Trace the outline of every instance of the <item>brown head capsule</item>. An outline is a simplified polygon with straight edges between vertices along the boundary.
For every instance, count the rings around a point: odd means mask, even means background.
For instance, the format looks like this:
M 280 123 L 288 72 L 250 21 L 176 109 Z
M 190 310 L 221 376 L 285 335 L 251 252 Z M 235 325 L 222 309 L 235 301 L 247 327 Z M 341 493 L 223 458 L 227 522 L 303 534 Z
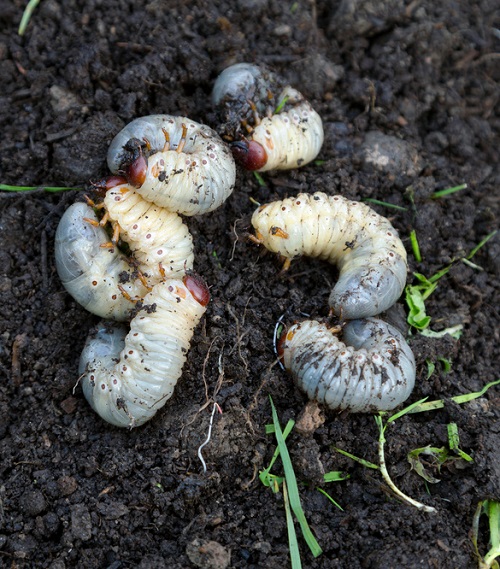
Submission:
M 267 154 L 264 148 L 260 143 L 253 141 L 242 140 L 231 143 L 231 148 L 234 158 L 241 166 L 247 170 L 254 171 L 259 170 L 264 167 L 267 162 Z
M 148 162 L 146 157 L 140 152 L 136 159 L 128 165 L 125 169 L 126 176 L 128 181 L 132 186 L 136 188 L 140 188 L 144 183 L 146 178 L 148 167 Z
M 210 298 L 210 294 L 208 288 L 201 278 L 191 275 L 187 275 L 183 277 L 183 282 L 186 287 L 190 292 L 194 299 L 202 306 L 207 306 L 209 302 Z

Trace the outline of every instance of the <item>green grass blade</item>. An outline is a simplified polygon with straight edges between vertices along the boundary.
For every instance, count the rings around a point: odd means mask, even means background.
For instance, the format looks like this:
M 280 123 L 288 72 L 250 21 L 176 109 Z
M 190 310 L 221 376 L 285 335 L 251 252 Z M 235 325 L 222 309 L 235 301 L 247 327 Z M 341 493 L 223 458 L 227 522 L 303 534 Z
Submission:
M 435 199 L 452 194 L 467 188 L 468 187 L 466 183 L 465 183 L 458 186 L 437 191 L 431 195 L 431 198 Z
M 471 538 L 478 561 L 480 569 L 498 569 L 499 565 L 496 560 L 500 555 L 500 502 L 493 500 L 479 501 L 473 520 L 471 534 Z M 483 513 L 488 517 L 490 535 L 489 540 L 490 548 L 483 559 L 478 548 L 479 524 L 480 518 Z
M 487 509 L 487 514 L 489 518 L 490 541 L 489 539 L 490 549 L 485 556 L 485 563 L 490 567 L 499 567 L 498 562 L 494 561 L 500 556 L 500 541 L 499 537 L 500 531 L 500 502 L 493 500 L 488 500 Z
M 472 250 L 466 257 L 465 259 L 468 260 L 472 259 L 474 256 L 478 251 L 480 249 L 491 239 L 495 236 L 498 231 L 497 229 L 489 234 L 475 247 Z
M 316 490 L 320 492 L 322 494 L 329 499 L 329 501 L 333 503 L 336 507 L 342 511 L 344 511 L 344 510 L 328 493 L 324 490 L 322 488 L 316 487 Z
M 426 359 L 427 369 L 428 367 L 426 379 L 428 380 L 431 377 L 435 370 L 435 363 L 430 360 L 431 359 Z
M 474 459 L 464 451 L 460 449 L 457 449 L 456 451 L 457 455 L 465 461 L 470 463 L 474 462 Z
M 343 455 L 348 457 L 357 462 L 368 468 L 375 469 L 379 469 L 378 465 L 365 460 L 355 456 L 343 450 L 336 447 L 332 447 L 335 451 Z
M 460 441 L 459 436 L 458 427 L 456 423 L 452 422 L 447 425 L 447 429 L 448 437 L 449 448 L 457 454 L 461 458 L 467 462 L 474 462 L 472 457 L 459 448 Z
M 429 287 L 432 284 L 430 280 L 422 274 L 418 272 L 415 272 L 413 273 L 414 277 L 422 284 L 427 286 L 425 287 Z
M 254 171 L 253 173 L 255 178 L 256 178 L 257 182 L 260 187 L 266 187 L 266 183 L 263 177 L 258 172 Z M 255 203 L 257 203 L 256 201 Z
M 275 407 L 271 398 L 270 398 L 273 420 L 275 428 L 275 434 L 282 461 L 289 493 L 290 505 L 299 523 L 305 540 L 315 558 L 323 552 L 312 532 L 308 524 L 303 510 L 301 505 L 296 478 L 288 451 L 279 422 Z
M 283 435 L 285 439 L 286 439 L 293 428 L 295 424 L 295 422 L 293 419 L 289 419 L 286 426 L 283 430 Z M 276 432 L 275 429 L 275 425 L 273 424 L 268 424 L 266 425 L 265 426 L 265 430 L 266 434 L 273 434 Z M 279 451 L 277 451 L 278 453 L 279 455 Z
M 284 477 L 277 476 L 266 471 L 259 472 L 259 478 L 261 482 L 264 486 L 269 487 L 276 494 L 279 490 L 279 486 L 284 482 Z
M 455 402 L 459 404 L 465 403 L 478 398 L 482 396 L 489 388 L 495 385 L 500 384 L 500 379 L 489 383 L 485 386 L 479 392 L 475 392 L 453 397 L 451 399 Z
M 250 198 L 248 198 L 250 202 L 258 207 L 262 206 L 261 205 L 260 203 L 250 196 L 248 197 Z
M 475 392 L 462 395 L 458 396 L 451 397 L 451 400 L 458 404 L 462 404 L 478 398 L 482 396 L 487 390 L 496 385 L 500 384 L 500 379 L 489 383 L 482 388 L 479 392 Z M 425 402 L 418 405 L 414 408 L 409 411 L 409 413 L 417 413 L 430 411 L 442 408 L 444 407 L 444 400 L 435 400 L 437 401 Z
M 490 544 L 498 549 L 499 544 L 500 546 L 500 503 L 494 500 L 488 500 L 488 506 L 487 511 L 489 519 L 490 539 Z
M 484 502 L 480 501 L 477 507 L 473 517 L 472 528 L 470 534 L 471 540 L 473 544 L 476 555 L 479 560 L 481 560 L 481 555 L 479 551 L 478 545 L 479 529 L 479 522 L 483 509 L 483 503 Z
M 41 0 L 30 0 L 27 5 L 23 14 L 18 30 L 18 35 L 20 36 L 24 35 L 25 32 L 32 15 L 35 9 L 38 5 Z
M 452 362 L 449 360 L 443 357 L 438 357 L 438 361 L 441 362 L 441 363 L 443 367 L 443 372 L 444 374 L 448 374 L 451 370 L 452 366 Z
M 380 205 L 389 208 L 402 211 L 407 211 L 407 208 L 386 202 L 375 199 L 369 198 L 363 198 L 362 201 L 365 202 L 372 203 L 376 205 Z
M 455 450 L 459 448 L 459 440 L 458 425 L 453 422 L 447 425 L 448 442 L 450 450 Z
M 386 422 L 389 423 L 394 421 L 408 413 L 414 412 L 413 409 L 418 406 L 425 402 L 428 398 L 429 397 L 426 397 L 408 406 L 397 413 L 388 418 Z
M 39 186 L 30 187 L 26 186 L 15 186 L 0 184 L 0 191 L 17 192 L 27 192 L 37 190 L 44 190 L 48 192 L 57 192 L 74 190 L 79 188 L 63 187 Z
M 422 258 L 419 245 L 417 238 L 416 232 L 415 230 L 411 230 L 410 235 L 410 241 L 415 259 L 417 262 L 421 262 Z
M 333 482 L 342 481 L 346 480 L 350 478 L 350 475 L 344 472 L 338 471 L 331 471 L 329 472 L 324 474 L 323 478 L 325 482 Z
M 296 534 L 288 496 L 286 481 L 283 481 L 283 493 L 286 516 L 287 529 L 291 564 L 292 569 L 301 569 L 302 567 L 298 543 L 297 536 Z
M 461 262 L 475 270 L 481 271 L 485 270 L 483 268 L 476 264 L 472 262 L 465 258 L 463 258 L 462 257 Z
M 280 102 L 276 108 L 274 112 L 274 114 L 277 114 L 281 112 L 281 111 L 285 106 L 287 102 L 289 97 L 287 96 L 285 96 Z
M 426 287 L 423 289 L 422 296 L 423 301 L 427 300 L 427 299 L 434 291 L 437 287 L 437 283 L 435 282 L 434 282 L 428 287 Z
M 272 486 L 272 482 L 276 477 L 270 474 L 270 471 L 280 453 L 279 447 L 277 447 L 275 451 L 268 467 L 259 473 L 259 478 L 265 486 Z M 290 419 L 287 424 L 283 432 L 283 437 L 285 441 L 286 439 L 293 428 L 296 422 Z M 266 425 L 265 429 L 267 434 L 275 433 L 275 425 Z
M 452 265 L 450 264 L 433 275 L 428 279 L 430 283 L 435 283 L 445 275 L 448 273 Z

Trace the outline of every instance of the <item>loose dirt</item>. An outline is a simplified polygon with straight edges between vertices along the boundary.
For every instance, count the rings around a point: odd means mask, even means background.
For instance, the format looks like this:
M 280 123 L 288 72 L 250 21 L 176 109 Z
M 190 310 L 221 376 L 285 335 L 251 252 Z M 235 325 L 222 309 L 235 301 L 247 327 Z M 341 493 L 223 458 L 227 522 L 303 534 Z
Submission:
M 426 303 L 434 331 L 462 324 L 462 338 L 410 336 L 417 363 L 417 382 L 410 403 L 425 397 L 446 401 L 442 410 L 405 416 L 387 430 L 386 458 L 393 479 L 405 493 L 438 509 L 436 514 L 421 513 L 392 497 L 379 474 L 332 450 L 334 446 L 377 463 L 377 430 L 373 416 L 325 413 L 325 422 L 291 433 L 288 442 L 306 516 L 324 552 L 315 560 L 299 535 L 304 568 L 410 568 L 469 569 L 477 566 L 469 534 L 478 501 L 500 498 L 500 417 L 498 386 L 474 402 L 458 406 L 450 397 L 478 390 L 498 378 L 500 241 L 497 235 L 478 251 L 471 266 L 459 261 L 499 225 L 498 13 L 492 1 L 441 3 L 352 0 L 279 2 L 267 0 L 131 2 L 127 0 L 41 1 L 22 38 L 16 32 L 26 2 L 0 1 L 0 125 L 0 183 L 27 186 L 71 186 L 79 190 L 57 193 L 0 194 L 0 499 L 0 566 L 22 568 L 281 568 L 290 566 L 283 495 L 261 485 L 257 474 L 270 462 L 276 442 L 264 429 L 271 422 L 270 395 L 283 425 L 301 414 L 307 401 L 275 362 L 272 342 L 275 325 L 282 314 L 288 323 L 304 314 L 326 316 L 328 294 L 336 277 L 335 268 L 310 259 L 296 260 L 287 274 L 279 276 L 279 262 L 246 240 L 255 204 L 314 190 L 341 194 L 350 199 L 378 199 L 407 209 L 373 208 L 391 219 L 409 251 L 410 271 L 430 276 L 456 260 Z M 98 320 L 69 298 L 56 276 L 53 252 L 54 233 L 63 211 L 82 196 L 90 181 L 106 175 L 106 147 L 121 127 L 136 117 L 159 112 L 180 115 L 211 124 L 210 90 L 220 70 L 240 60 L 267 64 L 305 94 L 324 120 L 326 139 L 318 161 L 299 170 L 264 175 L 265 187 L 250 173 L 239 172 L 235 193 L 217 212 L 187 221 L 196 243 L 195 267 L 211 287 L 212 302 L 195 336 L 184 372 L 172 399 L 147 426 L 130 431 L 110 427 L 93 414 L 77 385 L 78 359 L 88 332 Z M 447 423 L 457 423 L 461 447 L 475 462 L 453 461 L 429 471 L 441 482 L 428 485 L 410 466 L 406 457 L 413 448 L 448 446 Z M 196 454 L 208 431 L 213 398 L 223 410 L 215 415 L 211 440 L 203 449 L 207 474 Z M 333 469 L 351 474 L 347 481 L 325 485 L 321 475 Z M 418 237 L 423 261 L 414 261 L 409 238 L 412 228 Z M 432 200 L 435 191 L 467 183 L 467 190 Z M 336 509 L 316 487 L 327 490 L 344 509 Z M 483 519 L 479 547 L 485 552 L 488 537 Z M 405 306 L 402 300 L 395 317 L 405 322 Z M 428 361 L 437 366 L 428 379 Z M 452 361 L 447 374 L 442 359 Z M 272 472 L 281 474 L 279 459 Z

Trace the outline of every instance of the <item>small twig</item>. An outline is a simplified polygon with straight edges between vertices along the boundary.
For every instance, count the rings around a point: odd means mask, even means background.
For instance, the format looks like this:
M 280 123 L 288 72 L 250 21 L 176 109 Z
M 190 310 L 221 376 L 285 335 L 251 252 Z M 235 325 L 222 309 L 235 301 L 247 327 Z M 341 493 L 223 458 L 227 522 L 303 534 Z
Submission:
M 210 400 L 208 394 L 208 385 L 206 379 L 205 373 L 207 364 L 209 359 L 211 350 L 216 340 L 218 340 L 218 336 L 216 336 L 212 341 L 207 352 L 207 354 L 204 360 L 202 368 L 202 378 L 204 383 L 205 393 L 206 400 L 204 405 L 199 411 L 199 412 L 203 410 L 209 404 Z
M 277 347 L 277 334 L 279 327 L 282 323 L 283 320 L 285 316 L 285 313 L 280 316 L 280 317 L 276 323 L 274 331 L 273 342 L 273 346 L 275 355 L 280 366 L 282 370 L 286 370 L 280 358 Z
M 259 386 L 255 392 L 254 396 L 250 404 L 247 409 L 247 414 L 249 418 L 251 413 L 258 403 L 258 399 L 262 390 L 266 385 L 270 375 L 270 373 L 274 367 L 274 366 L 278 364 L 278 360 L 274 360 L 268 367 L 265 372 L 262 380 Z
M 219 376 L 217 380 L 212 398 L 209 397 L 208 392 L 208 385 L 205 374 L 207 364 L 209 360 L 211 349 L 214 344 L 220 337 L 216 336 L 211 343 L 204 361 L 202 369 L 202 378 L 204 383 L 205 393 L 205 401 L 201 407 L 197 410 L 192 418 L 186 423 L 184 423 L 179 434 L 182 436 L 184 429 L 194 423 L 199 414 L 209 406 L 211 402 L 215 402 L 215 399 L 222 385 L 224 377 L 224 372 L 220 365 L 224 345 L 222 346 L 220 355 L 219 356 Z
M 207 471 L 206 463 L 201 452 L 204 446 L 208 444 L 211 438 L 212 429 L 215 411 L 217 409 L 221 415 L 222 413 L 222 409 L 215 399 L 222 385 L 224 377 L 224 370 L 222 362 L 222 350 L 220 351 L 218 362 L 218 367 L 219 375 L 215 386 L 212 400 L 213 402 L 213 407 L 209 424 L 209 428 L 206 440 L 202 443 L 198 449 L 198 456 L 202 464 L 204 473 L 208 472 Z M 201 408 L 204 409 L 209 403 L 206 382 L 205 384 L 207 399 L 205 405 Z M 208 358 L 208 355 L 204 363 L 205 365 Z M 200 409 L 196 415 L 202 410 Z M 213 341 L 211 346 L 213 345 Z
M 236 224 L 242 219 L 236 219 L 233 225 L 232 229 L 235 236 L 235 241 L 234 239 L 231 255 L 229 261 L 230 262 L 232 262 L 234 258 L 235 253 L 236 245 L 239 240 L 239 236 L 236 230 Z
M 216 404 L 216 398 L 222 386 L 224 379 L 224 368 L 222 362 L 222 357 L 224 346 L 223 345 L 219 354 L 218 364 L 218 368 L 219 374 L 214 389 L 213 395 L 211 400 Z M 217 404 L 219 408 L 219 412 L 222 413 L 221 407 Z
M 243 317 L 241 323 L 238 317 L 232 308 L 232 306 L 228 303 L 226 307 L 228 312 L 232 316 L 235 321 L 236 329 L 236 337 L 238 353 L 240 359 L 243 363 L 246 373 L 248 370 L 248 364 L 247 360 L 243 356 L 241 350 L 241 346 L 243 338 L 249 333 L 248 329 L 242 332 L 241 331 L 241 327 L 244 326 L 247 306 L 252 297 L 249 297 L 245 306 Z M 234 347 L 229 353 L 230 356 L 233 351 Z
M 84 376 L 86 375 L 87 371 L 86 369 L 79 377 L 78 377 L 76 382 L 74 386 L 73 385 L 72 394 L 74 395 L 76 392 L 76 390 Z
M 14 385 L 19 386 L 22 381 L 22 373 L 20 357 L 22 350 L 27 346 L 28 340 L 27 334 L 23 333 L 16 336 L 12 345 L 12 354 L 11 375 Z

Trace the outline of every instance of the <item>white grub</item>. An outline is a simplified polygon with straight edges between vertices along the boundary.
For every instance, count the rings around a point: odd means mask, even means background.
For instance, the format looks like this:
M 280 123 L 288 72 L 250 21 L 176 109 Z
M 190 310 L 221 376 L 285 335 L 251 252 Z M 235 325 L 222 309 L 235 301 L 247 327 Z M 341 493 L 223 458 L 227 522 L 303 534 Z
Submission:
M 66 210 L 59 223 L 55 239 L 55 253 L 56 267 L 62 283 L 71 296 L 87 310 L 99 316 L 120 321 L 128 320 L 134 304 L 125 297 L 142 298 L 149 291 L 140 281 L 123 254 L 116 248 L 102 247 L 109 242 L 109 237 L 104 228 L 98 225 L 98 220 L 93 209 L 85 203 L 75 203 Z M 89 223 L 85 218 L 92 220 L 96 225 Z
M 324 136 L 322 121 L 318 114 L 300 92 L 290 86 L 281 87 L 283 83 L 273 74 L 252 64 L 240 63 L 225 69 L 216 80 L 212 94 L 212 102 L 220 111 L 222 124 L 221 128 L 226 136 L 233 139 L 233 153 L 244 168 L 261 172 L 278 169 L 293 169 L 307 164 L 317 156 L 323 144 Z
M 113 140 L 108 151 L 108 166 L 113 173 L 123 173 L 137 157 L 133 152 L 133 147 L 145 146 L 142 153 L 147 160 L 144 173 L 144 179 L 134 184 L 138 193 L 146 200 L 175 212 L 190 216 L 207 213 L 216 209 L 226 200 L 233 191 L 235 180 L 235 163 L 229 148 L 211 128 L 186 118 L 167 115 L 151 115 L 136 119 L 127 125 Z
M 333 313 L 345 319 L 356 319 L 376 315 L 386 310 L 398 300 L 406 284 L 407 264 L 406 250 L 391 223 L 364 204 L 349 200 L 341 196 L 331 196 L 318 192 L 314 194 L 300 194 L 296 197 L 263 205 L 254 212 L 252 222 L 257 239 L 269 250 L 289 260 L 303 255 L 323 259 L 338 266 L 339 278 L 330 295 L 329 303 Z
M 89 336 L 80 359 L 80 371 L 85 396 L 94 410 L 107 422 L 120 427 L 137 427 L 150 420 L 172 395 L 176 384 L 181 375 L 194 330 L 206 310 L 208 297 L 200 302 L 196 291 L 192 294 L 189 280 L 193 277 L 186 277 L 182 280 L 172 279 L 158 284 L 144 297 L 142 310 L 131 320 L 129 333 L 123 328 L 110 327 L 104 322 L 97 328 L 97 332 Z
M 193 268 L 194 256 L 192 236 L 179 215 L 145 200 L 128 184 L 123 184 L 112 188 L 107 191 L 104 200 L 105 211 L 109 214 L 109 220 L 119 226 L 121 239 L 128 244 L 131 253 L 136 263 L 137 268 L 145 278 L 150 287 L 165 278 L 174 278 L 181 277 Z
M 298 168 L 310 162 L 316 158 L 322 146 L 324 139 L 322 120 L 306 99 L 296 90 L 287 86 L 278 97 L 278 105 L 286 98 L 286 104 L 284 110 L 270 117 L 264 117 L 254 129 L 250 137 L 251 140 L 262 145 L 267 155 L 267 163 L 256 171 L 263 172 L 277 169 L 281 170 Z M 286 107 L 292 105 L 291 109 Z
M 290 371 L 297 385 L 309 398 L 336 410 L 348 410 L 352 412 L 373 412 L 381 410 L 392 410 L 407 399 L 413 390 L 415 379 L 415 361 L 412 351 L 399 331 L 381 320 L 369 318 L 348 322 L 343 330 L 343 341 L 339 340 L 324 324 L 314 321 L 305 321 L 291 327 L 286 334 L 285 340 L 282 346 L 283 362 L 286 369 Z

